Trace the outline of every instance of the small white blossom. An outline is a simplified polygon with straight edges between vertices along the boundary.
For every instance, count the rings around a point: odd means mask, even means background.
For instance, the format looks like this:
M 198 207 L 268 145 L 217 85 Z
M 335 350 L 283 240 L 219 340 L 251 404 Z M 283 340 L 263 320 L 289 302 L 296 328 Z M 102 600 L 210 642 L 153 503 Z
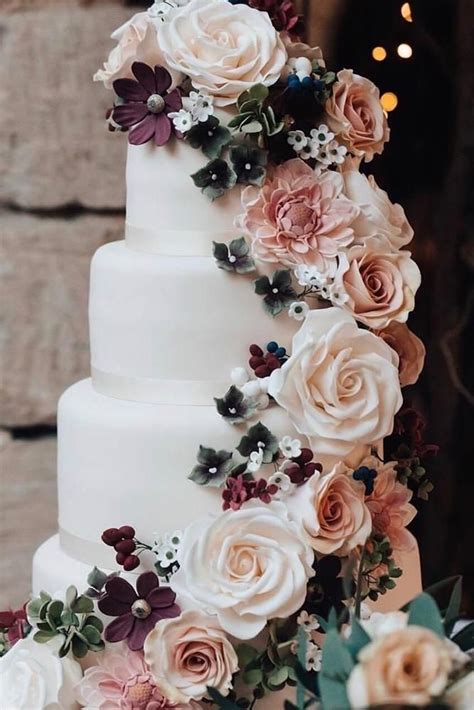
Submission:
M 335 134 L 329 130 L 328 125 L 322 124 L 316 129 L 311 130 L 310 134 L 312 139 L 317 142 L 321 147 L 333 141 Z
M 290 307 L 288 312 L 290 317 L 291 317 L 297 321 L 303 321 L 306 317 L 309 311 L 309 305 L 304 301 L 299 301 L 292 303 Z
M 213 97 L 205 95 L 195 91 L 191 91 L 188 97 L 183 98 L 183 105 L 191 114 L 195 125 L 200 122 L 206 122 L 214 113 Z
M 176 563 L 179 550 L 183 536 L 183 532 L 178 530 L 171 533 L 166 533 L 162 536 L 155 536 L 156 541 L 152 549 L 160 564 L 165 569 L 167 569 Z
M 235 367 L 231 372 L 231 380 L 234 385 L 238 387 L 242 387 L 249 382 L 249 373 L 245 368 L 241 367 Z
M 304 132 L 300 130 L 296 130 L 288 132 L 288 144 L 293 148 L 296 153 L 298 153 L 306 147 L 308 143 L 308 139 Z
M 160 20 L 164 21 L 172 10 L 176 9 L 179 5 L 178 0 L 155 0 L 154 4 L 148 8 L 147 13 L 151 18 Z
M 264 453 L 263 448 L 259 448 L 257 452 L 253 451 L 250 455 L 249 460 L 247 467 L 247 472 L 252 473 L 257 473 L 261 468 L 263 464 L 263 457 Z
M 339 284 L 332 283 L 327 289 L 328 295 L 328 300 L 330 300 L 333 305 L 338 306 L 343 306 L 349 300 L 349 296 L 343 287 Z
M 308 633 L 310 633 L 317 630 L 320 626 L 319 622 L 314 614 L 309 614 L 307 611 L 303 610 L 297 618 L 297 624 L 303 628 Z
M 193 118 L 192 114 L 188 111 L 184 109 L 181 109 L 177 112 L 172 112 L 167 115 L 171 118 L 173 122 L 174 126 L 176 130 L 182 133 L 186 133 L 194 126 Z
M 179 549 L 183 536 L 182 531 L 178 530 L 172 533 L 168 533 L 163 536 L 163 542 L 168 545 L 173 546 L 177 550 Z
M 293 489 L 294 485 L 288 475 L 281 471 L 279 471 L 274 474 L 268 479 L 268 484 L 277 486 L 280 494 L 286 494 L 290 493 Z M 277 497 L 283 497 L 279 496 L 277 493 Z
M 305 147 L 300 151 L 299 155 L 302 159 L 307 160 L 314 159 L 318 159 L 321 147 L 318 141 L 308 137 L 308 141 Z
M 301 453 L 302 447 L 300 439 L 292 439 L 291 436 L 285 436 L 279 443 L 279 447 L 284 456 L 288 459 L 300 457 Z
M 322 146 L 317 157 L 318 162 L 327 167 L 334 165 L 339 165 L 343 163 L 347 154 L 347 147 L 340 145 L 336 140 L 332 140 L 329 144 Z
M 322 649 L 318 645 L 313 642 L 309 642 L 306 653 L 306 670 L 311 671 L 320 672 L 322 665 Z
M 161 566 L 165 569 L 167 569 L 173 565 L 177 560 L 177 550 L 172 546 L 163 544 L 155 551 L 158 560 Z
M 321 287 L 321 274 L 315 266 L 308 265 L 304 264 L 299 264 L 295 270 L 295 275 L 297 279 L 299 284 L 303 286 L 311 286 L 317 288 Z

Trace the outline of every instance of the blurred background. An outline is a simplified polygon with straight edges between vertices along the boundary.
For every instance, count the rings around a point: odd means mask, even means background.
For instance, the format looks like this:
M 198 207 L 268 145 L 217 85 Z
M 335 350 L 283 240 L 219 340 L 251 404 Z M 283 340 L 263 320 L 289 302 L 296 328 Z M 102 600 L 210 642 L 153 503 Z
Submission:
M 103 120 L 110 96 L 91 78 L 112 47 L 108 35 L 134 12 L 151 3 L 109 0 L 0 0 L 0 599 L 0 608 L 22 604 L 29 593 L 31 558 L 36 547 L 56 530 L 55 422 L 57 399 L 66 387 L 89 374 L 87 314 L 89 263 L 94 251 L 106 242 L 122 238 L 124 207 L 124 167 L 126 140 L 119 134 L 109 134 Z M 418 385 L 405 390 L 405 398 L 423 412 L 429 421 L 428 440 L 442 447 L 430 470 L 435 489 L 428 504 L 421 501 L 414 529 L 420 544 L 425 585 L 461 571 L 466 575 L 465 610 L 474 616 L 474 461 L 473 394 L 474 218 L 473 181 L 474 135 L 472 129 L 474 85 L 472 28 L 474 24 L 474 3 L 469 0 L 303 0 L 298 4 L 307 17 L 308 40 L 322 47 L 329 67 L 352 67 L 379 85 L 392 130 L 391 142 L 369 167 L 394 201 L 402 202 L 415 229 L 414 254 L 425 278 L 409 325 L 424 341 L 428 350 L 426 369 Z

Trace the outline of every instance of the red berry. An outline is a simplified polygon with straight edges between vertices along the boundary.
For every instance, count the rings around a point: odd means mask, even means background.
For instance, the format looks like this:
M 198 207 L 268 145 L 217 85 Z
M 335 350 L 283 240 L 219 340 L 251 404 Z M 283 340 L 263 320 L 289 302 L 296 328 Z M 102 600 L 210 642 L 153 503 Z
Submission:
M 135 541 L 128 539 L 117 542 L 115 546 L 115 550 L 120 553 L 126 554 L 127 555 L 131 555 L 136 550 L 136 546 Z
M 101 537 L 102 541 L 109 546 L 113 546 L 122 539 L 122 535 L 117 528 L 111 528 L 104 531 Z
M 297 459 L 299 463 L 303 465 L 309 463 L 313 460 L 313 453 L 310 449 L 304 448 L 301 451 L 301 455 Z
M 254 356 L 250 358 L 249 363 L 250 367 L 254 370 L 265 363 L 265 359 L 262 357 Z
M 140 561 L 137 555 L 131 555 L 129 556 L 128 556 L 123 564 L 124 570 L 128 572 L 135 570 L 140 564 Z
M 133 539 L 135 536 L 135 531 L 133 527 L 129 526 L 121 526 L 119 530 L 123 539 Z
M 264 378 L 269 376 L 271 372 L 270 368 L 266 364 L 258 367 L 255 371 L 255 375 L 259 378 Z
M 264 354 L 263 350 L 257 345 L 256 344 L 252 344 L 249 349 L 250 352 L 252 356 L 262 357 Z
M 128 556 L 126 554 L 119 552 L 116 556 L 116 562 L 120 565 L 122 566 L 125 562 Z
M 267 361 L 267 368 L 272 372 L 276 370 L 281 368 L 281 364 L 279 360 L 275 358 L 269 358 Z

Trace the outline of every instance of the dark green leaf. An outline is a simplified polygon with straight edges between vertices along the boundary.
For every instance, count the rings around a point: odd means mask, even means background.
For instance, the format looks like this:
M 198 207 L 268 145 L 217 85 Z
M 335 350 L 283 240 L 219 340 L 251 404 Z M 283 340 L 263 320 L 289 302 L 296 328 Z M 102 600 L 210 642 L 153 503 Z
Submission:
M 452 639 L 461 650 L 465 652 L 472 650 L 474 647 L 474 622 L 471 622 L 455 635 Z
M 263 679 L 263 673 L 261 669 L 258 668 L 244 671 L 243 676 L 243 682 L 248 685 L 253 686 L 259 685 Z
M 364 629 L 356 617 L 352 617 L 351 624 L 351 634 L 346 644 L 346 645 L 354 660 L 356 660 L 360 651 L 371 642 L 371 638 Z
M 108 575 L 104 572 L 96 567 L 95 566 L 90 573 L 87 578 L 87 582 L 90 586 L 96 590 L 101 591 L 105 585 L 108 579 Z
M 41 644 L 47 643 L 57 636 L 57 632 L 51 630 L 51 631 L 40 630 L 35 633 L 33 637 L 34 641 Z
M 322 669 L 319 675 L 319 684 L 323 706 L 329 710 L 336 709 L 350 708 L 347 696 L 346 689 L 346 683 L 354 666 L 354 662 L 338 633 L 335 629 L 331 629 L 328 633 L 326 637 L 323 649 Z
M 445 634 L 441 615 L 437 606 L 433 598 L 425 593 L 423 593 L 409 604 L 409 613 L 408 624 L 420 626 L 429 629 L 442 638 L 445 638 Z
M 87 642 L 80 638 L 79 634 L 75 634 L 72 640 L 72 649 L 74 656 L 78 659 L 82 659 L 87 655 L 88 651 L 88 646 Z
M 86 614 L 94 612 L 94 602 L 90 598 L 83 596 L 79 596 L 76 600 L 71 606 L 71 609 L 77 614 Z
M 208 687 L 207 692 L 210 698 L 217 707 L 223 710 L 241 710 L 241 707 L 231 700 L 223 696 L 218 690 L 214 688 Z
M 240 644 L 237 648 L 237 653 L 239 661 L 239 668 L 244 669 L 258 657 L 259 653 L 254 647 L 247 644 Z
M 82 630 L 82 633 L 85 638 L 89 644 L 96 645 L 101 642 L 101 635 L 97 628 L 92 625 L 87 624 Z
M 216 260 L 221 261 L 227 261 L 229 256 L 229 251 L 228 247 L 225 243 L 221 243 L 213 242 L 213 255 Z

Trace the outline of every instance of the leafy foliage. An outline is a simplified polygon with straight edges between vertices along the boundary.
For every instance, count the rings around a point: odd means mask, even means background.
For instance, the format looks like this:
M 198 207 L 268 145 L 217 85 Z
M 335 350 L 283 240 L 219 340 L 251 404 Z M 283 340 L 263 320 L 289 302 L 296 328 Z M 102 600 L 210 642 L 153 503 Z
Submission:
M 242 93 L 237 102 L 238 114 L 229 122 L 228 127 L 260 138 L 260 142 L 266 138 L 274 136 L 282 131 L 284 127 L 284 123 L 276 117 L 274 110 L 271 106 L 266 103 L 269 96 L 269 89 L 263 85 L 259 84 L 254 86 L 250 89 Z
M 297 295 L 292 284 L 292 276 L 290 270 L 276 270 L 271 281 L 267 276 L 263 276 L 255 281 L 255 293 L 263 297 L 263 304 L 266 311 L 272 316 L 276 316 L 283 312 L 291 303 L 297 299 Z
M 233 384 L 223 398 L 215 398 L 215 401 L 218 413 L 228 422 L 234 424 L 239 424 L 252 417 L 257 408 L 257 404 L 253 399 L 245 397 L 243 393 Z
M 231 241 L 229 245 L 222 243 L 213 242 L 213 255 L 216 261 L 218 268 L 241 275 L 247 274 L 255 270 L 255 262 L 251 255 L 249 246 L 244 237 L 240 237 Z

